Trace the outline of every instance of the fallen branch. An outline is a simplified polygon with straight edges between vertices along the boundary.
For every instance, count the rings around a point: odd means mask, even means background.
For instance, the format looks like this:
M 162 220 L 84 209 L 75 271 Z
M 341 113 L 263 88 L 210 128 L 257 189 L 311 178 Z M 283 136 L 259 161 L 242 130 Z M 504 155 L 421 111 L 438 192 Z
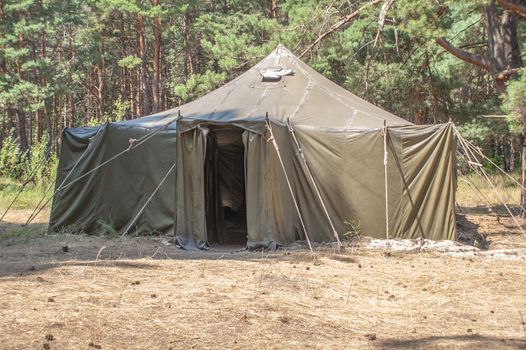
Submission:
M 360 13 L 362 11 L 366 8 L 373 5 L 380 3 L 380 0 L 374 0 L 369 3 L 361 7 L 357 10 L 346 16 L 340 20 L 330 27 L 330 29 L 318 36 L 318 38 L 305 49 L 299 56 L 300 59 L 306 54 L 311 51 L 314 47 L 326 37 L 333 33 L 356 18 Z

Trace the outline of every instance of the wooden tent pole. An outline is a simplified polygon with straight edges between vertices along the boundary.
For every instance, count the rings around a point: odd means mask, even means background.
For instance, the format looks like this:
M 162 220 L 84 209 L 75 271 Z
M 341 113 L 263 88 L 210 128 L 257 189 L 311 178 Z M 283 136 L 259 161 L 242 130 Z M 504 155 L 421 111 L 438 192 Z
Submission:
M 388 132 L 386 124 L 386 120 L 384 120 L 383 124 L 383 144 L 384 156 L 383 160 L 384 168 L 384 176 L 385 198 L 385 219 L 386 237 L 387 241 L 389 238 L 389 218 L 388 195 L 388 176 L 387 161 L 388 157 L 387 144 L 387 132 Z
M 298 140 L 297 139 L 293 128 L 290 122 L 290 119 L 287 119 L 287 123 L 289 131 L 291 134 L 298 151 L 299 156 L 301 160 L 305 165 L 309 177 L 313 185 L 324 212 L 327 218 L 333 233 L 338 245 L 338 249 L 342 248 L 342 244 L 339 238 L 339 236 L 336 230 L 332 220 L 329 214 L 326 206 L 321 195 L 320 191 L 314 178 Z
M 271 141 L 277 153 L 279 161 L 285 176 L 288 187 L 294 203 L 295 208 L 299 217 L 302 228 L 305 234 L 306 239 L 311 253 L 313 253 L 313 249 L 304 221 L 302 216 L 293 190 L 282 159 L 276 140 L 275 140 L 271 124 L 268 115 L 268 111 L 265 118 L 266 126 L 270 133 L 270 137 L 269 141 Z

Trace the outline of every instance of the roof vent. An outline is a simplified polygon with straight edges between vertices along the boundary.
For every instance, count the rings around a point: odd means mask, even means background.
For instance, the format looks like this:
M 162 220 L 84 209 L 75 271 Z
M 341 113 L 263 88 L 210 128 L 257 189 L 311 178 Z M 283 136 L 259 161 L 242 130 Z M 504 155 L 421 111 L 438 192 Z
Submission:
M 293 71 L 294 70 L 285 68 L 279 67 L 276 67 L 272 68 L 267 68 L 259 71 L 259 72 L 262 76 L 262 81 L 265 82 L 276 82 L 281 80 L 282 76 L 291 75 L 293 75 Z

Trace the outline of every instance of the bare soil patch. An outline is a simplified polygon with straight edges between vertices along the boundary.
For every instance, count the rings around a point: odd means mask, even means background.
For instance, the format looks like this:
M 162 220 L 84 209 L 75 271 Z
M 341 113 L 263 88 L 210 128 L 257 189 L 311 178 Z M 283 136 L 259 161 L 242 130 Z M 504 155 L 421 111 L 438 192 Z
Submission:
M 0 244 L 0 349 L 306 349 L 526 349 L 526 259 L 521 253 L 526 247 L 526 239 L 504 217 L 499 224 L 494 217 L 468 214 L 465 219 L 490 241 L 487 250 L 471 249 L 465 254 L 454 255 L 449 249 L 409 250 L 371 248 L 369 239 L 340 252 L 329 246 L 317 246 L 315 259 L 306 249 L 284 248 L 275 252 L 248 252 L 234 246 L 214 246 L 209 252 L 186 252 L 165 243 L 164 238 L 127 238 L 123 240 L 89 236 L 49 235 L 18 232 L 16 219 L 11 218 L 9 228 L 3 224 Z M 508 259 L 501 258 L 495 251 L 519 251 Z M 41 226 L 29 228 L 37 233 Z

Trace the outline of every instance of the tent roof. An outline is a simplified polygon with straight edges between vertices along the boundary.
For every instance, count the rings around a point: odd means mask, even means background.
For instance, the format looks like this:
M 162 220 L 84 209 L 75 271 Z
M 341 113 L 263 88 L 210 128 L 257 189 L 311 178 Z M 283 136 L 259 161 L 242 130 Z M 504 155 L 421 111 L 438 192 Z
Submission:
M 282 45 L 278 45 L 276 49 L 260 62 L 237 78 L 196 100 L 176 108 L 153 115 L 118 123 L 120 125 L 143 127 L 153 127 L 163 125 L 177 117 L 179 109 L 184 121 L 207 121 L 221 123 L 234 123 L 238 124 L 260 122 L 264 120 L 266 113 L 273 122 L 285 123 L 288 117 L 296 125 L 310 127 L 336 129 L 369 129 L 382 127 L 385 119 L 388 126 L 412 125 L 413 124 L 368 102 L 349 92 L 318 73 L 303 62 Z M 288 73 L 287 70 L 292 70 L 292 74 L 279 77 L 279 74 Z M 269 81 L 264 81 L 263 74 L 270 77 Z M 176 127 L 174 122 L 169 128 Z

